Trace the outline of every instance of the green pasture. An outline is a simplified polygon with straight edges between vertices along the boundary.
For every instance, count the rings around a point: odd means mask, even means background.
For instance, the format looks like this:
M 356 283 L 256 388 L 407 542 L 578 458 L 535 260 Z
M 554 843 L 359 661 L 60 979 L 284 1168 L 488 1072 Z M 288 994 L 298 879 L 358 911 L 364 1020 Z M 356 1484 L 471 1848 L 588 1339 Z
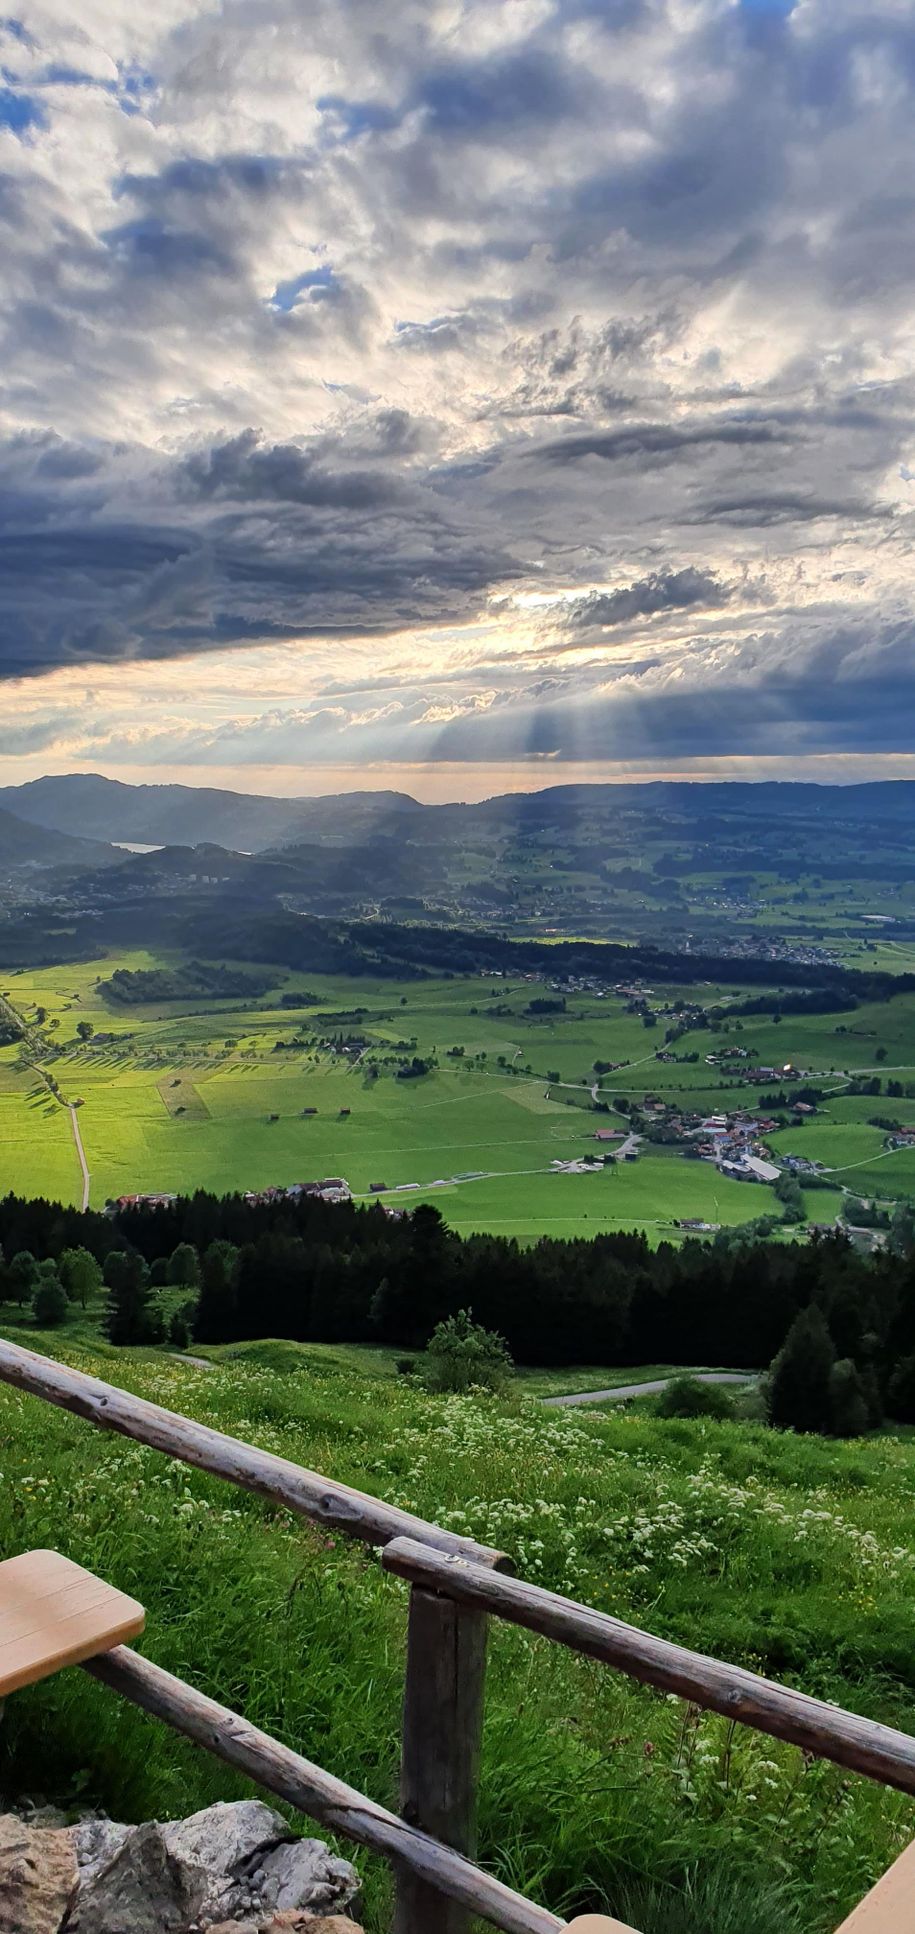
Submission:
M 653 1007 L 691 998 L 726 1010 L 719 1029 L 690 1033 L 675 1044 L 676 1062 L 658 1062 L 667 1021 L 647 1029 L 614 992 L 573 994 L 561 1015 L 529 1015 L 528 1004 L 551 994 L 541 981 L 480 976 L 415 982 L 281 974 L 263 996 L 129 1005 L 108 1001 L 99 988 L 117 965 L 136 970 L 171 962 L 137 952 L 69 966 L 0 974 L 11 1003 L 34 1027 L 43 1008 L 44 1064 L 67 1100 L 80 1101 L 79 1123 L 92 1179 L 92 1204 L 124 1193 L 266 1187 L 342 1174 L 357 1195 L 412 1185 L 401 1200 L 433 1199 L 460 1231 L 490 1228 L 520 1238 L 637 1226 L 668 1234 L 675 1219 L 695 1217 L 732 1226 L 774 1207 L 769 1191 L 724 1180 L 712 1168 L 647 1148 L 638 1161 L 588 1176 L 553 1174 L 550 1164 L 594 1151 L 594 1130 L 608 1121 L 590 1111 L 591 1087 L 607 1104 L 652 1093 L 699 1112 L 756 1104 L 757 1090 L 707 1063 L 706 1055 L 737 1043 L 762 1064 L 814 1069 L 835 1092 L 816 1121 L 776 1137 L 772 1146 L 823 1161 L 855 1190 L 915 1193 L 915 1163 L 908 1151 L 886 1156 L 870 1115 L 915 1119 L 915 1102 L 844 1095 L 845 1070 L 915 1077 L 915 998 L 819 1017 L 727 1016 L 742 990 L 725 984 L 654 988 Z M 0 1050 L 0 1186 L 79 1200 L 80 1177 L 68 1118 L 13 1049 Z M 352 1033 L 365 1039 L 363 1059 L 335 1056 L 319 1043 Z M 395 1079 L 395 1067 L 415 1053 L 439 1064 L 416 1082 Z M 595 1061 L 627 1064 L 598 1079 Z M 82 1020 L 96 1031 L 87 1045 L 75 1032 Z M 302 1002 L 284 1009 L 280 997 L 297 994 Z
M 456 1188 L 444 1188 L 401 1197 L 405 1204 L 423 1200 L 436 1203 L 450 1225 L 463 1234 L 487 1230 L 527 1243 L 539 1235 L 588 1236 L 638 1227 L 660 1240 L 674 1234 L 674 1219 L 691 1217 L 732 1227 L 771 1211 L 775 1205 L 770 1189 L 724 1178 L 710 1165 L 686 1160 L 661 1150 L 643 1154 L 635 1164 L 619 1164 L 591 1175 L 528 1175 L 507 1181 L 483 1180 Z
M 42 1196 L 70 1203 L 81 1200 L 80 1177 L 68 1112 L 53 1098 L 35 1073 L 17 1071 L 4 1056 L 9 1052 L 0 1050 L 0 1191 Z

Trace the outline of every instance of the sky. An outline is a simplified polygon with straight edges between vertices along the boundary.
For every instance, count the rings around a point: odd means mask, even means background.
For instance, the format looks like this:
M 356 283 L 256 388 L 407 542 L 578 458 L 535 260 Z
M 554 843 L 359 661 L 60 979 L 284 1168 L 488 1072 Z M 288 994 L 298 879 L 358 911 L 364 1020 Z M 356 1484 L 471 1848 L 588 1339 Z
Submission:
M 293 794 L 395 786 L 429 800 L 618 777 L 915 778 L 915 143 L 915 0 L 308 0 L 32 0 L 0 24 L 0 777 L 6 785 L 66 769 Z

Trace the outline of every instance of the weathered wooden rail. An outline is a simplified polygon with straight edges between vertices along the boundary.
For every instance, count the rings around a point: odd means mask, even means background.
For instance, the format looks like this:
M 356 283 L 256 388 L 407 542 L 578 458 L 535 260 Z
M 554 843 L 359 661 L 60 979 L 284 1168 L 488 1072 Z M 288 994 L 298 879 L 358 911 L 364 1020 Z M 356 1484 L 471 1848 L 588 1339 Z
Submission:
M 383 1568 L 410 1583 L 399 1816 L 389 1812 L 233 1713 L 122 1645 L 81 1668 L 329 1828 L 389 1858 L 397 1875 L 394 1934 L 467 1934 L 473 1914 L 510 1934 L 557 1934 L 567 1923 L 499 1882 L 473 1863 L 488 1621 L 495 1615 L 681 1697 L 915 1796 L 915 1738 L 684 1648 L 512 1576 L 504 1554 L 0 1338 L 0 1381 L 283 1505 L 308 1519 L 382 1549 Z M 909 1861 L 900 1880 L 894 1870 L 848 1923 L 874 1934 L 915 1934 L 915 1878 Z M 889 1898 L 895 1916 L 904 1884 L 912 1918 L 904 1923 L 881 1914 L 881 1898 Z M 581 1932 L 634 1933 L 599 1917 L 581 1924 Z

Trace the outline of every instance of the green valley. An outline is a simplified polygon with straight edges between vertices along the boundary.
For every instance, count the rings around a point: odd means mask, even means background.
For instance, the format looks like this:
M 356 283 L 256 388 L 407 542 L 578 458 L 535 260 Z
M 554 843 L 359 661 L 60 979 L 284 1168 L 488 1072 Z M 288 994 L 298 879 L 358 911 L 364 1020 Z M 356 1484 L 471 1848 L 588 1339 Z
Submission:
M 0 1187 L 79 1203 L 83 1186 L 73 1128 L 78 1127 L 91 1180 L 91 1205 L 130 1194 L 266 1189 L 340 1178 L 356 1198 L 379 1197 L 394 1207 L 433 1199 L 457 1230 L 487 1229 L 529 1242 L 541 1234 L 593 1233 L 636 1226 L 670 1237 L 681 1220 L 727 1227 L 782 1213 L 770 1182 L 741 1179 L 711 1160 L 698 1123 L 747 1117 L 761 1125 L 758 1146 L 765 1166 L 794 1165 L 808 1219 L 832 1224 L 850 1199 L 879 1200 L 881 1215 L 915 1195 L 915 994 L 833 1011 L 792 1013 L 774 974 L 771 992 L 724 983 L 684 982 L 620 982 L 616 962 L 608 977 L 499 972 L 403 979 L 248 968 L 136 950 L 76 963 L 6 972 L 3 1010 L 23 1034 L 0 1049 Z M 125 1000 L 116 988 L 164 987 L 164 998 Z M 811 1091 L 817 1102 L 797 1114 L 797 1096 Z

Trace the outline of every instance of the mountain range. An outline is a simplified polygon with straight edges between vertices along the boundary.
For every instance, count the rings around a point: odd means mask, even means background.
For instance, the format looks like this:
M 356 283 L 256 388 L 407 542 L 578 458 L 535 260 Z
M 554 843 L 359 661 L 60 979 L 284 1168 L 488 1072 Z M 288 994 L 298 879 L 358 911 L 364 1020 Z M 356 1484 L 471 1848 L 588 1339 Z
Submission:
M 867 952 L 877 923 L 891 921 L 896 938 L 915 937 L 915 783 L 900 780 L 845 787 L 785 783 L 675 782 L 555 787 L 467 804 L 426 805 L 391 791 L 289 799 L 175 785 L 128 785 L 99 776 L 71 774 L 0 790 L 0 884 L 6 913 L 51 914 L 125 925 L 146 944 L 159 944 L 176 919 L 207 915 L 209 939 L 231 929 L 236 950 L 247 925 L 263 930 L 271 913 L 439 924 L 522 935 L 565 934 L 694 947 L 833 946 L 840 935 Z
M 499 796 L 474 804 L 422 805 L 408 795 L 391 791 L 361 792 L 314 798 L 281 798 L 178 785 L 130 785 L 93 774 L 67 774 L 0 789 L 0 809 L 46 831 L 102 843 L 117 842 L 157 846 L 214 844 L 239 853 L 259 853 L 299 845 L 349 845 L 382 835 L 449 844 L 462 833 L 495 829 L 572 831 L 603 815 L 640 813 L 647 823 L 665 819 L 698 835 L 723 812 L 730 822 L 795 820 L 804 829 L 841 824 L 853 830 L 877 823 L 883 831 L 915 829 L 915 782 L 899 780 L 841 787 L 801 783 L 661 782 L 558 787 Z

